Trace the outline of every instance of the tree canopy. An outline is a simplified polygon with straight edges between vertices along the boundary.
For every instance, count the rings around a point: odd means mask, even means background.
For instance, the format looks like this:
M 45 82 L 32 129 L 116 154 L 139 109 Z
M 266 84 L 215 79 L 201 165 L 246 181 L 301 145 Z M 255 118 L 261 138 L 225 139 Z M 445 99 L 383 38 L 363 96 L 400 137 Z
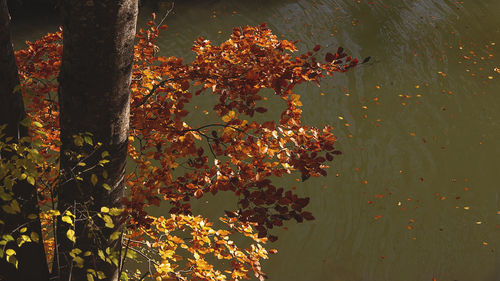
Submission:
M 37 188 L 40 210 L 38 214 L 25 214 L 32 219 L 41 219 L 42 237 L 20 226 L 7 234 L 1 227 L 0 255 L 12 264 L 17 264 L 15 251 L 4 246 L 10 241 L 22 244 L 43 240 L 48 262 L 56 268 L 58 252 L 55 245 L 63 240 L 71 244 L 84 235 L 90 238 L 94 247 L 87 249 L 73 248 L 67 253 L 72 267 L 79 268 L 87 280 L 110 279 L 94 261 L 103 262 L 116 267 L 122 280 L 141 280 L 147 276 L 161 280 L 236 280 L 249 278 L 253 275 L 262 281 L 265 277 L 260 261 L 276 250 L 266 250 L 265 242 L 277 240 L 271 229 L 292 219 L 298 222 L 315 219 L 305 208 L 310 198 L 300 196 L 289 186 L 279 186 L 272 180 L 297 173 L 304 182 L 311 177 L 326 176 L 328 163 L 341 152 L 335 149 L 335 138 L 332 127 L 317 128 L 302 124 L 301 95 L 294 90 L 297 85 L 311 82 L 319 85 L 323 77 L 347 71 L 358 64 L 358 60 L 347 55 L 340 46 L 335 52 L 323 52 L 320 45 L 297 56 L 295 42 L 277 39 L 266 25 L 236 27 L 228 40 L 219 45 L 200 37 L 193 44 L 194 60 L 186 63 L 182 58 L 161 56 L 155 43 L 164 25 L 158 26 L 153 20 L 137 32 L 132 68 L 128 146 L 128 167 L 124 179 L 127 192 L 121 196 L 118 205 L 88 197 L 77 205 L 66 204 L 63 208 L 56 208 L 62 180 L 85 183 L 82 194 L 91 194 L 90 189 L 110 191 L 114 188 L 107 183 L 108 169 L 114 162 L 105 146 L 93 132 L 81 131 L 70 136 L 74 147 L 61 156 L 61 104 L 57 96 L 63 46 L 63 32 L 51 33 L 34 42 L 28 42 L 26 48 L 16 52 L 21 91 L 25 99 L 28 118 L 22 124 L 30 128 L 29 137 L 16 144 L 3 139 L 0 150 L 14 153 L 12 157 L 1 159 L 0 205 L 6 213 L 20 213 L 19 201 L 11 191 L 16 181 L 26 181 Z M 190 202 L 204 197 L 208 193 L 217 194 L 223 191 L 234 193 L 237 206 L 219 219 L 226 226 L 218 228 L 201 213 L 193 213 Z M 203 109 L 216 117 L 210 123 L 193 126 L 190 121 L 201 111 L 192 110 L 197 98 L 203 95 L 212 97 L 215 105 Z M 283 109 L 278 120 L 268 120 L 266 113 L 269 99 L 281 100 Z M 143 272 L 127 271 L 127 260 L 144 260 L 149 266 Z M 148 207 L 170 204 L 169 215 L 157 216 L 150 214 Z M 71 159 L 71 169 L 62 175 L 60 164 L 62 156 Z M 234 235 L 248 238 L 249 243 L 235 245 Z M 108 246 L 103 240 L 113 241 L 119 246 Z M 75 227 L 76 223 L 85 225 L 84 232 Z M 93 208 L 87 208 L 86 201 L 93 203 Z M 217 259 L 227 261 L 218 264 Z M 117 228 L 117 223 L 126 227 Z

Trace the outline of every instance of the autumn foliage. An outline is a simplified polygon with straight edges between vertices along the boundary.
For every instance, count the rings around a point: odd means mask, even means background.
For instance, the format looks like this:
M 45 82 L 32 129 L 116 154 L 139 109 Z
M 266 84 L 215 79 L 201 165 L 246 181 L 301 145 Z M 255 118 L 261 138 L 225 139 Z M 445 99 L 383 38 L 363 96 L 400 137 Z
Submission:
M 304 182 L 310 177 L 326 176 L 327 163 L 340 153 L 334 147 L 336 139 L 331 127 L 317 128 L 302 124 L 301 96 L 293 91 L 296 86 L 305 82 L 319 83 L 323 77 L 344 72 L 358 64 L 358 60 L 346 55 L 341 47 L 334 53 L 322 54 L 319 44 L 313 50 L 297 56 L 292 55 L 298 50 L 294 42 L 277 39 L 266 26 L 235 28 L 227 41 L 217 46 L 203 38 L 197 38 L 192 48 L 196 58 L 191 62 L 184 62 L 182 58 L 161 56 L 155 43 L 163 26 L 148 22 L 148 29 L 140 29 L 137 35 L 132 83 L 129 156 L 131 168 L 126 176 L 127 195 L 123 200 L 123 209 L 101 207 L 101 212 L 91 215 L 110 224 L 112 216 L 120 216 L 129 228 L 122 234 L 115 234 L 114 239 L 122 239 L 123 250 L 117 255 L 103 249 L 95 257 L 119 264 L 121 259 L 130 258 L 147 261 L 155 267 L 153 272 L 143 272 L 158 278 L 206 280 L 236 280 L 253 276 L 264 279 L 259 260 L 268 258 L 268 251 L 262 246 L 266 241 L 278 239 L 268 230 L 289 220 L 301 221 L 314 219 L 313 214 L 304 210 L 310 199 L 299 197 L 290 187 L 274 185 L 271 179 L 297 173 Z M 62 220 L 71 224 L 71 214 L 54 212 L 54 194 L 59 174 L 57 163 L 60 145 L 58 124 L 57 77 L 61 61 L 62 33 L 51 33 L 36 42 L 27 42 L 27 48 L 16 53 L 20 76 L 32 130 L 31 136 L 41 156 L 31 176 L 40 193 L 46 250 L 50 254 L 53 247 L 52 223 L 57 216 L 69 217 Z M 215 229 L 207 219 L 192 212 L 190 202 L 209 193 L 216 194 L 223 191 L 234 193 L 238 209 L 227 210 L 221 220 L 228 229 Z M 199 112 L 192 110 L 197 98 L 202 95 L 213 97 L 213 108 L 204 108 L 216 119 L 199 126 L 189 125 Z M 273 95 L 281 100 L 283 110 L 278 120 L 258 121 L 266 118 L 266 101 Z M 170 216 L 155 217 L 148 214 L 148 206 L 159 205 L 163 202 L 170 204 Z M 228 236 L 237 233 L 249 238 L 252 244 L 246 250 L 236 246 Z M 97 147 L 89 134 L 74 137 L 82 146 Z M 208 255 L 228 261 L 225 268 L 219 268 L 210 263 Z M 77 267 L 81 255 L 94 254 L 75 251 L 72 256 Z M 82 173 L 91 172 L 82 157 Z M 98 278 L 100 273 L 90 268 L 88 275 Z M 128 277 L 140 279 L 142 274 L 131 272 Z M 102 155 L 102 166 L 106 165 L 106 155 Z

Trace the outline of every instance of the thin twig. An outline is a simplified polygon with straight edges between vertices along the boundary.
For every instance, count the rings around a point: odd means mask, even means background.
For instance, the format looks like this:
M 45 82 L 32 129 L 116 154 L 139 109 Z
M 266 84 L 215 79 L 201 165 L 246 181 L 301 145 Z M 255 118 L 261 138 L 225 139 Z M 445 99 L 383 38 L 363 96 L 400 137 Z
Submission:
M 162 24 L 163 22 L 169 14 L 174 8 L 174 6 L 175 2 L 172 2 L 172 5 L 170 9 L 166 12 L 164 16 L 160 22 L 157 26 L 156 28 L 158 29 Z

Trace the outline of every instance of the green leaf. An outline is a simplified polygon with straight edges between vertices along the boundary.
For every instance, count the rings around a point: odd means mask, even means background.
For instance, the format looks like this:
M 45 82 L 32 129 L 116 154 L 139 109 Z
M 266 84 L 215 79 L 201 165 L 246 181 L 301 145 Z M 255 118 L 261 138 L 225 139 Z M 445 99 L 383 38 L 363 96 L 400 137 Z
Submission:
M 99 249 L 98 251 L 98 255 L 104 262 L 105 260 L 105 256 L 103 251 Z
M 94 278 L 92 274 L 88 273 L 87 274 L 87 280 L 90 281 L 94 281 Z
M 120 280 L 127 281 L 129 280 L 128 276 L 125 272 L 121 272 Z
M 108 151 L 104 151 L 101 153 L 101 157 L 104 158 L 110 155 Z
M 26 217 L 29 217 L 27 218 L 33 220 L 38 218 L 38 215 L 34 214 L 30 214 Z
M 77 146 L 83 146 L 84 141 L 82 137 L 77 135 L 73 135 L 74 143 Z
M 133 251 L 127 251 L 126 253 L 126 257 L 130 259 L 134 259 L 137 258 L 137 253 Z
M 25 127 L 30 127 L 31 123 L 31 119 L 27 118 L 24 119 L 20 121 L 20 125 L 24 126 Z
M 106 278 L 106 274 L 105 276 L 104 272 L 101 271 L 97 271 L 97 275 L 98 279 L 104 279 Z
M 93 174 L 91 176 L 91 182 L 94 187 L 97 183 L 98 181 L 97 175 Z
M 2 208 L 3 211 L 9 214 L 15 214 L 15 212 L 10 205 L 3 205 Z
M 3 191 L 0 191 L 0 199 L 4 200 L 5 201 L 10 201 L 12 199 L 12 195 Z
M 105 183 L 102 185 L 104 189 L 109 190 L 107 191 L 111 190 L 111 188 L 108 184 Z
M 40 122 L 34 121 L 32 124 L 37 127 L 40 128 L 44 127 L 43 126 Z
M 31 232 L 30 236 L 32 241 L 38 243 L 39 241 L 39 237 L 38 233 L 34 232 Z
M 16 257 L 14 256 L 8 256 L 7 259 L 9 263 L 13 264 L 16 268 L 17 270 L 18 266 L 18 261 Z
M 88 136 L 84 136 L 84 139 L 85 143 L 90 144 L 88 145 L 93 145 L 93 143 L 92 138 Z
M 14 240 L 13 236 L 12 236 L 8 234 L 5 235 L 4 236 L 3 234 L 2 239 L 8 242 L 13 241 L 14 241 Z
M 111 256 L 111 259 L 112 263 L 116 266 L 118 266 L 118 259 L 117 258 L 113 256 L 112 258 Z
M 13 89 L 13 93 L 19 92 L 21 89 L 21 84 L 17 84 Z
M 12 200 L 11 203 L 12 208 L 15 212 L 16 213 L 20 213 L 21 211 L 19 204 L 17 200 Z
M 117 231 L 115 232 L 113 232 L 110 236 L 110 240 L 115 241 L 113 240 L 117 240 L 120 236 L 121 233 Z
M 35 180 L 32 176 L 28 176 L 27 179 L 26 179 L 29 184 L 34 185 L 35 184 Z

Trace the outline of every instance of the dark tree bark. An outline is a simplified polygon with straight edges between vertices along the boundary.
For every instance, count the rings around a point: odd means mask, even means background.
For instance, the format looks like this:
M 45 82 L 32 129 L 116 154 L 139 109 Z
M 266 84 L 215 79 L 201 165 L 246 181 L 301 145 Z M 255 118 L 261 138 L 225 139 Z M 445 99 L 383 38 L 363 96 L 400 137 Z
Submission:
M 67 231 L 74 228 L 66 223 L 59 221 L 57 231 L 57 257 L 53 267 L 60 280 L 87 280 L 86 269 L 90 268 L 104 273 L 107 280 L 118 280 L 117 264 L 104 262 L 98 255 L 98 250 L 109 248 L 111 252 L 119 248 L 119 239 L 113 241 L 109 238 L 110 234 L 121 229 L 119 221 L 115 220 L 112 228 L 104 227 L 104 223 L 95 215 L 103 206 L 112 207 L 120 207 L 124 191 L 125 164 L 128 144 L 130 87 L 137 14 L 137 0 L 63 0 L 60 7 L 63 24 L 63 55 L 59 83 L 60 122 L 61 132 L 61 181 L 58 197 L 58 208 L 63 214 L 67 209 L 77 216 L 74 230 L 76 234 L 76 244 L 67 239 Z M 93 144 L 102 143 L 99 148 L 91 148 L 87 145 L 81 146 L 74 143 L 74 136 L 83 133 L 92 133 Z M 84 253 L 88 251 L 93 254 L 84 257 L 85 263 L 83 268 L 77 267 L 68 252 L 77 247 Z M 110 162 L 103 167 L 96 166 L 103 151 L 108 151 Z M 74 153 L 90 155 L 85 161 L 86 167 L 77 166 L 78 160 Z M 74 179 L 77 172 L 82 172 L 82 180 Z M 102 187 L 104 183 L 111 189 Z
M 17 139 L 28 134 L 26 128 L 20 126 L 19 123 L 25 116 L 24 106 L 22 97 L 19 91 L 14 93 L 15 86 L 19 85 L 19 81 L 16 63 L 13 50 L 10 33 L 10 17 L 6 2 L 5 0 L 1 0 L 0 3 L 0 104 L 1 108 L 0 113 L 0 120 L 1 124 L 7 124 L 7 128 L 3 131 L 9 136 Z
M 23 226 L 27 227 L 25 234 L 37 233 L 40 238 L 38 242 L 25 243 L 19 248 L 16 242 L 9 242 L 6 248 L 10 248 L 16 251 L 16 257 L 18 261 L 18 270 L 4 258 L 0 259 L 0 280 L 14 281 L 19 280 L 48 280 L 48 269 L 42 240 L 40 219 L 29 219 L 28 215 L 33 214 L 38 215 L 39 211 L 37 199 L 37 191 L 35 187 L 25 181 L 19 181 L 9 190 L 4 186 L 0 188 L 5 192 L 13 194 L 13 199 L 19 203 L 21 212 L 14 214 L 9 213 L 0 208 L 0 219 L 5 223 L 0 225 L 0 236 L 8 234 L 16 238 L 20 236 L 19 229 Z M 27 128 L 20 125 L 20 121 L 26 117 L 21 91 L 17 87 L 19 83 L 18 72 L 10 36 L 10 18 L 7 5 L 5 0 L 0 0 L 0 125 L 6 124 L 7 126 L 2 133 L 4 134 L 2 141 L 11 138 L 10 142 L 18 142 L 20 138 L 28 136 Z M 0 158 L 11 158 L 11 153 L 2 152 Z M 0 199 L 0 206 L 8 203 Z

